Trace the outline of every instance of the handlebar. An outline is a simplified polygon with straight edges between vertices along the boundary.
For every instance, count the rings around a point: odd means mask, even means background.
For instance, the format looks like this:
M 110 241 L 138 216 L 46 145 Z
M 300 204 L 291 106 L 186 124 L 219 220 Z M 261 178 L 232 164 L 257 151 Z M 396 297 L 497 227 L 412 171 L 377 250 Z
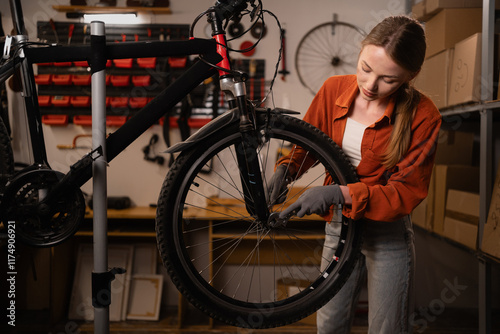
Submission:
M 217 0 L 214 6 L 215 11 L 218 18 L 222 20 L 225 19 L 233 19 L 240 16 L 240 13 L 246 9 L 249 2 L 252 6 L 256 0 Z

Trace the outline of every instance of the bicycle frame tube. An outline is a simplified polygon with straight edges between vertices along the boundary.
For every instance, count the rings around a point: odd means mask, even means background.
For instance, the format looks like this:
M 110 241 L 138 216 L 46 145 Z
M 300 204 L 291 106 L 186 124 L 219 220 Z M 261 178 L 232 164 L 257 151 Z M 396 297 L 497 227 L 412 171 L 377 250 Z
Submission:
M 29 127 L 34 163 L 49 166 L 47 159 L 37 93 L 34 79 L 33 64 L 47 62 L 80 61 L 91 59 L 90 45 L 86 46 L 61 46 L 38 48 L 24 48 L 21 53 L 8 63 L 0 72 L 7 75 L 13 73 L 13 68 L 20 65 L 23 82 L 25 107 Z M 211 67 L 203 63 L 205 65 L 195 65 L 188 71 L 189 75 L 177 80 L 163 92 L 159 94 L 158 98 L 144 108 L 145 110 L 137 113 L 143 116 L 133 118 L 132 125 L 128 123 L 122 130 L 117 131 L 118 145 L 111 139 L 109 160 L 113 158 L 148 128 L 160 118 L 184 96 L 198 85 L 205 79 L 216 73 Z M 200 39 L 194 39 L 187 41 L 163 41 L 145 42 L 111 43 L 106 46 L 106 54 L 108 59 L 137 58 L 141 57 L 184 56 L 194 54 L 201 54 L 212 63 L 220 62 L 220 57 L 216 52 L 215 44 L 212 40 Z M 131 133 L 133 138 L 130 142 L 126 137 Z M 136 124 L 144 122 L 148 123 L 145 125 Z M 151 112 L 152 108 L 159 112 Z M 88 180 L 89 176 L 82 178 Z
M 10 2 L 11 14 L 14 27 L 15 30 L 17 35 L 21 35 L 25 34 L 25 27 L 24 23 L 22 7 L 20 1 L 21 0 L 9 0 Z

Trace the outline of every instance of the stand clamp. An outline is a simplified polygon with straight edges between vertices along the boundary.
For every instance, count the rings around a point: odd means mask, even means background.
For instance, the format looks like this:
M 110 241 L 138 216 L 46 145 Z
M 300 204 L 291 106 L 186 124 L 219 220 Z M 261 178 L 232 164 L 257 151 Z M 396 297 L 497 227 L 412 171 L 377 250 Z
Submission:
M 126 272 L 126 270 L 122 268 L 114 268 L 109 271 L 102 273 L 92 273 L 92 303 L 93 307 L 98 308 L 105 308 L 111 304 L 111 282 L 115 279 L 115 275 L 122 274 Z

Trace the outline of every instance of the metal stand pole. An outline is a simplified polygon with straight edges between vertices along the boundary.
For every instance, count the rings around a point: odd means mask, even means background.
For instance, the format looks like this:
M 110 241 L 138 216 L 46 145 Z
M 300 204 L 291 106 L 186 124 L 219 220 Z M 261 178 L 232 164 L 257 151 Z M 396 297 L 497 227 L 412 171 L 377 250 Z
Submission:
M 92 78 L 91 82 L 92 110 L 92 146 L 94 150 L 101 146 L 103 154 L 93 162 L 93 244 L 94 270 L 92 276 L 92 297 L 94 309 L 94 333 L 105 334 L 109 333 L 109 306 L 111 302 L 111 292 L 106 281 L 108 273 L 107 230 L 107 178 L 106 171 L 107 165 L 105 141 L 106 137 L 106 108 L 105 101 L 106 97 L 105 68 L 106 59 L 105 54 L 105 27 L 103 22 L 95 21 L 91 23 L 91 43 L 92 57 L 91 62 Z

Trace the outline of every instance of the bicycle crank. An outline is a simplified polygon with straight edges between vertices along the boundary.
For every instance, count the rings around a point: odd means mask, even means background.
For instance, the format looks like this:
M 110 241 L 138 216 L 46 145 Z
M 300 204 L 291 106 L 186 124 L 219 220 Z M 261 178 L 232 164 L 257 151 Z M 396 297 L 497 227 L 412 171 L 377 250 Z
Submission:
M 1 204 L 1 219 L 5 225 L 7 221 L 14 221 L 16 229 L 16 238 L 29 245 L 37 247 L 48 247 L 56 245 L 66 240 L 74 234 L 83 220 L 85 211 L 85 202 L 81 190 L 75 186 L 66 187 L 64 191 L 51 195 L 50 202 L 45 202 L 44 199 L 62 178 L 65 174 L 48 169 L 36 169 L 21 174 L 8 183 Z

